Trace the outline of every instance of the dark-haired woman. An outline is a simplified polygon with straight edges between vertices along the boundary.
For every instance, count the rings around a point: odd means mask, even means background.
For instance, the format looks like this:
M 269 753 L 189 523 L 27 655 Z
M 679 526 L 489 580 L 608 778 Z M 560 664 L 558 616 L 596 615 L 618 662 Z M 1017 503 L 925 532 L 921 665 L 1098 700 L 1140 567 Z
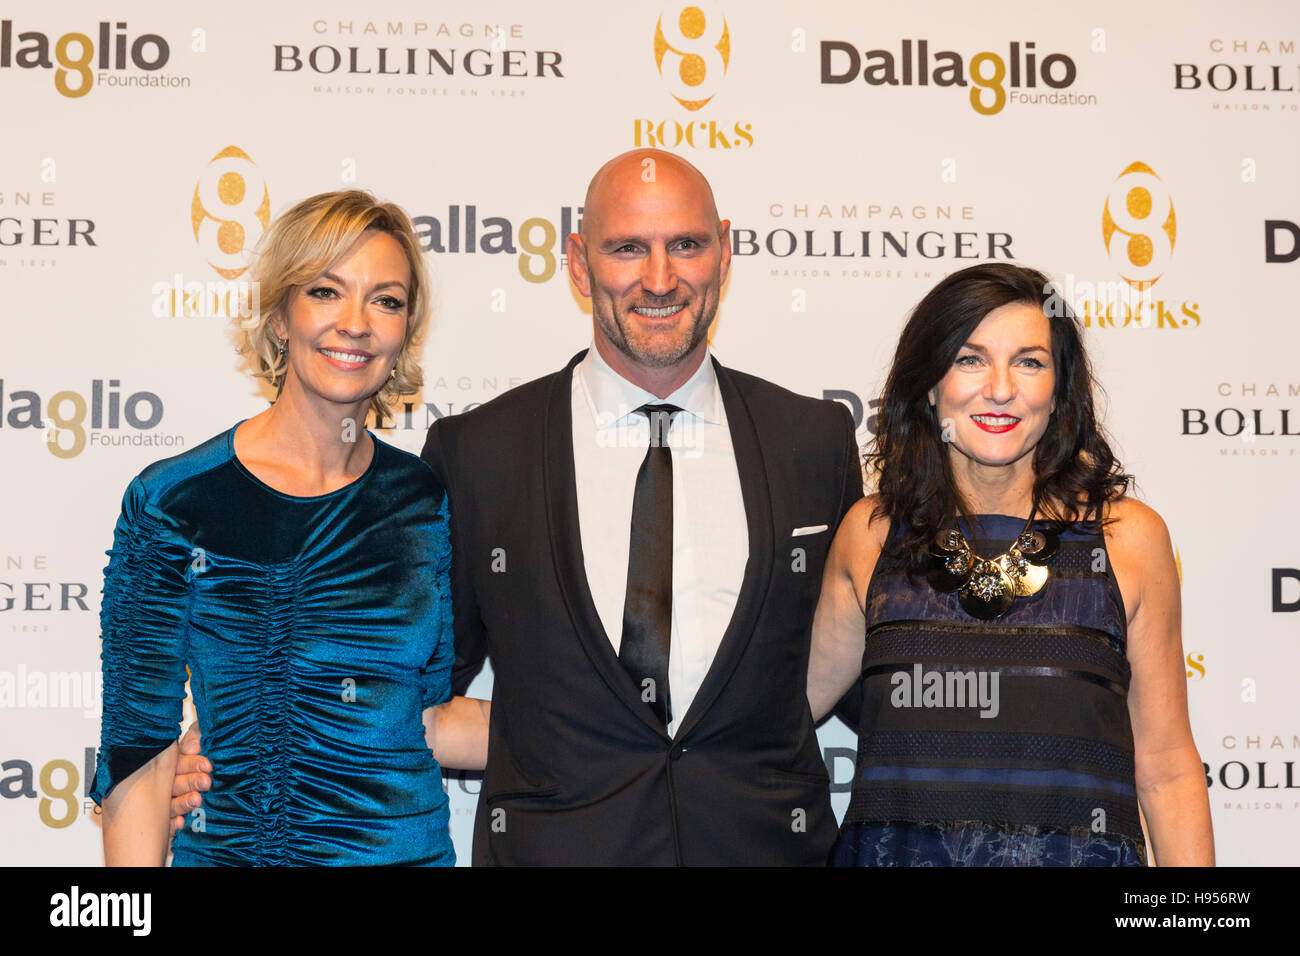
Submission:
M 877 491 L 848 513 L 833 542 L 815 622 L 808 690 L 813 716 L 819 720 L 860 676 L 863 701 L 855 782 L 833 862 L 854 865 L 1144 865 L 1148 858 L 1139 807 L 1159 865 L 1214 863 L 1206 784 L 1188 720 L 1180 631 L 1179 581 L 1168 533 L 1158 514 L 1126 494 L 1132 481 L 1117 462 L 1094 415 L 1092 376 L 1075 318 L 1040 272 L 1008 264 L 985 264 L 943 279 L 917 306 L 902 334 L 882 398 L 877 436 L 867 457 Z

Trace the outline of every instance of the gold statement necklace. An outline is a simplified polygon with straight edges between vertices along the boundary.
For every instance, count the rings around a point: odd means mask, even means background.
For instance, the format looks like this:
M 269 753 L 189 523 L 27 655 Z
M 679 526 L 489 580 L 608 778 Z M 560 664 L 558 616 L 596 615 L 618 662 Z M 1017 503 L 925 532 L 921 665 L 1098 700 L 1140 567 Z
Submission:
M 928 576 L 935 590 L 945 593 L 958 592 L 959 604 L 976 619 L 991 620 L 1000 617 L 1011 607 L 1015 599 L 1036 594 L 1046 583 L 1050 572 L 1045 563 L 1059 550 L 1059 537 L 1054 532 L 1030 529 L 1038 509 L 1034 506 L 1021 532 L 1007 551 L 995 557 L 986 559 L 975 553 L 956 527 L 937 531 L 929 551 L 935 563 Z

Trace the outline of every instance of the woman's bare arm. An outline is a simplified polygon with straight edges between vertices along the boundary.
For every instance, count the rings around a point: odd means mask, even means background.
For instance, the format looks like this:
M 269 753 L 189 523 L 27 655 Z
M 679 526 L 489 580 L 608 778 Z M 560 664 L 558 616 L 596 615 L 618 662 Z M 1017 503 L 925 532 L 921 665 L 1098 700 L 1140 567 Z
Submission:
M 824 570 L 822 586 L 814 618 L 807 687 L 807 694 L 814 721 L 821 720 L 859 677 L 865 640 L 864 602 L 870 578 L 886 536 L 888 523 L 885 519 L 870 520 L 877 499 L 873 496 L 858 501 L 845 516 L 833 540 Z
M 1115 505 L 1111 513 L 1118 519 L 1106 529 L 1107 546 L 1129 615 L 1127 653 L 1132 673 L 1128 702 L 1135 747 L 1135 772 L 1138 800 L 1147 824 L 1155 861 L 1159 866 L 1214 865 L 1214 851 L 1208 795 L 1202 764 L 1190 728 L 1181 636 L 1180 586 L 1169 533 L 1159 514 L 1140 502 L 1127 498 Z
M 165 864 L 170 838 L 169 806 L 179 746 L 173 742 L 169 747 L 117 784 L 104 800 L 102 821 L 105 861 L 107 866 L 161 866 Z

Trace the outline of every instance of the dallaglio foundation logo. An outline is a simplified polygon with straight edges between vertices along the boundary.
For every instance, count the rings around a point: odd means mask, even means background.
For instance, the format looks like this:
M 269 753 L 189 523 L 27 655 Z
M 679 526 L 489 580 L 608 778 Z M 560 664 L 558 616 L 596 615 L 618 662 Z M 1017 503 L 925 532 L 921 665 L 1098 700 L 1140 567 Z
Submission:
M 1300 382 L 1221 381 L 1214 385 L 1212 399 L 1197 406 L 1180 408 L 1180 437 L 1191 440 L 1223 457 L 1291 459 L 1300 455 Z
M 133 34 L 125 21 L 99 21 L 93 38 L 88 32 L 71 31 L 55 37 L 5 18 L 0 21 L 0 70 L 51 70 L 55 89 L 62 96 L 73 99 L 84 97 L 97 86 L 113 89 L 142 88 L 182 88 L 191 86 L 190 76 L 162 72 L 171 59 L 172 48 L 167 39 L 156 33 Z M 191 36 L 191 49 L 201 53 L 205 47 L 204 30 L 196 27 Z
M 163 400 L 157 393 L 146 390 L 127 392 L 119 379 L 96 379 L 90 382 L 89 398 L 84 391 L 60 390 L 44 398 L 38 391 L 13 387 L 0 376 L 0 428 L 32 436 L 45 444 L 50 454 L 61 459 L 77 458 L 89 446 L 97 448 L 132 446 L 184 447 L 184 435 L 159 433 L 164 414 Z
M 653 63 L 662 85 L 683 112 L 671 117 L 640 117 L 634 120 L 632 147 L 637 148 L 649 147 L 673 150 L 743 150 L 754 146 L 753 123 L 742 119 L 722 118 L 704 112 L 723 88 L 731 61 L 731 32 L 720 2 L 669 3 L 658 13 L 653 34 Z
M 1291 613 L 1300 612 L 1300 569 L 1294 568 L 1271 568 L 1271 608 L 1273 613 Z
M 733 256 L 756 257 L 766 265 L 769 278 L 858 280 L 915 278 L 931 282 L 976 261 L 1014 259 L 1013 233 L 990 227 L 972 204 L 895 200 L 885 197 L 863 201 L 823 198 L 781 199 L 768 203 L 762 223 L 737 219 L 731 230 Z
M 879 398 L 870 398 L 864 402 L 862 395 L 852 389 L 826 388 L 822 390 L 822 399 L 837 401 L 846 406 L 852 415 L 856 438 L 860 447 L 864 447 L 875 438 L 878 422 Z
M 0 761 L 0 799 L 30 801 L 41 823 L 52 829 L 61 829 L 70 826 L 80 819 L 100 812 L 89 798 L 95 767 L 96 749 L 87 745 L 78 753 L 69 751 L 50 759 L 44 759 L 48 754 L 36 757 L 33 761 L 6 751 Z
M 1172 88 L 1177 93 L 1198 98 L 1216 111 L 1300 114 L 1300 59 L 1297 55 L 1295 39 L 1266 39 L 1239 36 L 1210 38 L 1197 56 L 1172 64 Z
M 1300 259 L 1300 224 L 1293 221 L 1278 219 L 1276 220 L 1265 220 L 1265 263 L 1270 264 L 1283 264 L 1295 262 Z
M 1041 108 L 1089 107 L 1097 105 L 1097 95 L 1074 90 L 1079 71 L 1077 61 L 1065 52 L 1042 50 L 1034 40 L 1009 40 L 1005 53 L 989 49 L 964 56 L 957 51 L 936 49 L 939 45 L 927 39 L 903 38 L 894 49 L 860 47 L 856 42 L 834 39 L 820 41 L 820 83 L 824 86 L 849 86 L 859 81 L 876 90 L 897 87 L 933 87 L 949 96 L 955 90 L 979 115 L 994 116 L 1009 105 L 1016 108 Z M 1094 35 L 1094 50 L 1104 50 L 1104 36 Z
M 514 256 L 519 276 L 531 283 L 544 283 L 562 274 L 564 240 L 571 233 L 581 230 L 583 206 L 562 206 L 554 218 L 535 216 L 522 219 L 497 215 L 474 204 L 455 204 L 447 207 L 445 213 L 413 215 L 412 222 L 423 252 L 439 255 L 480 254 Z
M 523 24 L 457 23 L 418 20 L 364 21 L 348 19 L 315 19 L 310 24 L 310 36 L 297 41 L 272 43 L 272 70 L 277 74 L 294 75 L 309 82 L 314 93 L 328 95 L 377 96 L 413 99 L 450 96 L 495 98 L 527 96 L 528 90 L 566 78 L 561 51 L 541 48 L 530 42 Z

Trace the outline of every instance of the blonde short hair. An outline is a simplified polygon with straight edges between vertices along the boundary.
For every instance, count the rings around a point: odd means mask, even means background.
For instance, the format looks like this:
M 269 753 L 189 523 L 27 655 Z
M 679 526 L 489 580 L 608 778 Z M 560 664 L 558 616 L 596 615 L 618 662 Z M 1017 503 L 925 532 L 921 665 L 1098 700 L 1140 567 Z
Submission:
M 406 336 L 391 376 L 369 402 L 380 422 L 389 412 L 389 403 L 398 396 L 416 393 L 424 382 L 418 358 L 430 312 L 430 287 L 423 255 L 408 215 L 398 206 L 377 201 L 370 193 L 360 190 L 343 190 L 310 196 L 279 216 L 259 241 L 253 258 L 252 277 L 258 291 L 258 309 L 241 321 L 237 349 L 247 359 L 255 376 L 272 384 L 278 397 L 289 365 L 271 321 L 278 312 L 282 317 L 292 291 L 318 277 L 350 249 L 367 229 L 376 229 L 396 238 L 406 256 L 410 269 Z

